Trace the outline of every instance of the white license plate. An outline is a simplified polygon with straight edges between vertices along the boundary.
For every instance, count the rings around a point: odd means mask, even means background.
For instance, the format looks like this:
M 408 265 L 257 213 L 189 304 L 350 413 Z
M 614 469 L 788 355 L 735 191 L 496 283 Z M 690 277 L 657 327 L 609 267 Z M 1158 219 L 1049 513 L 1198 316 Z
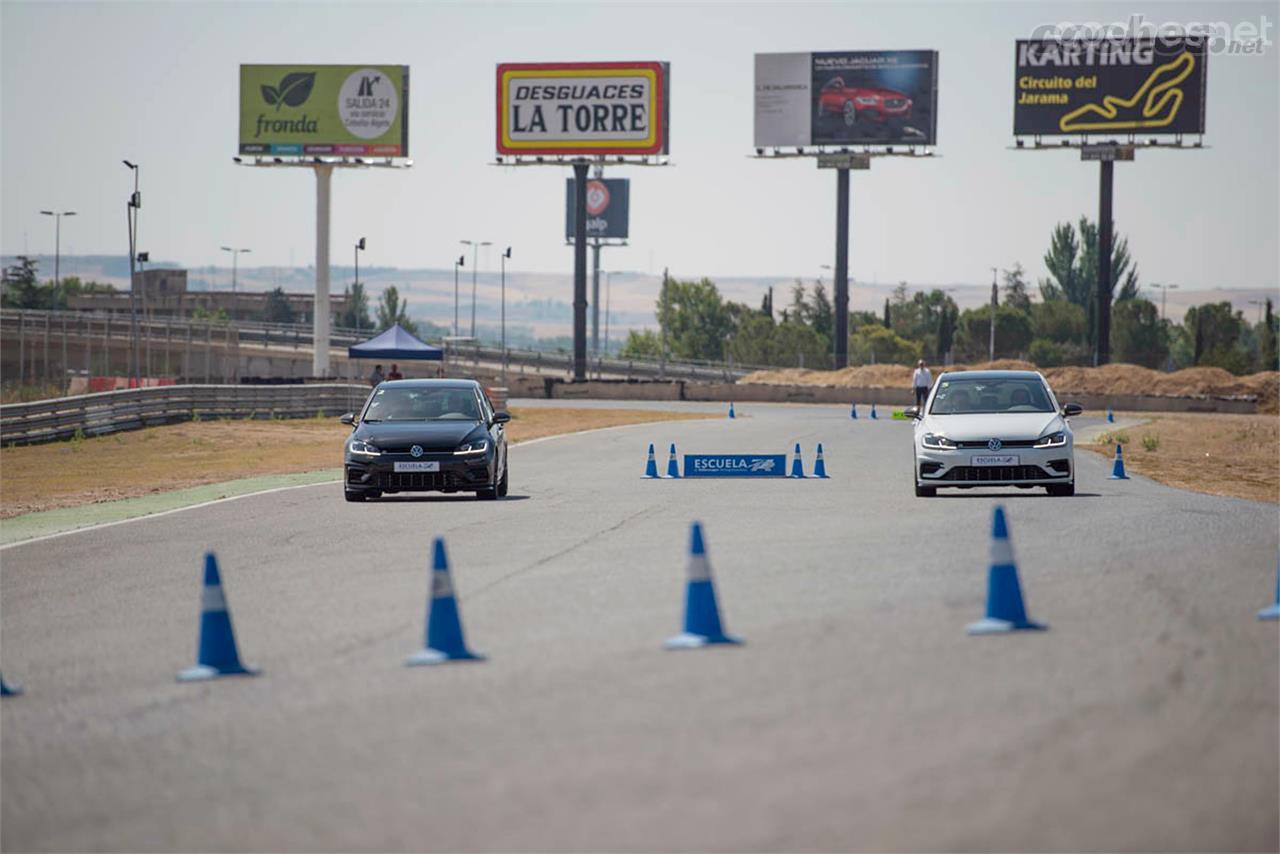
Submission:
M 971 457 L 971 464 L 974 466 L 1013 466 L 1019 464 L 1019 455 L 975 455 Z
M 420 462 L 394 462 L 394 472 L 399 473 L 424 472 L 440 472 L 440 463 L 437 461 L 424 461 Z

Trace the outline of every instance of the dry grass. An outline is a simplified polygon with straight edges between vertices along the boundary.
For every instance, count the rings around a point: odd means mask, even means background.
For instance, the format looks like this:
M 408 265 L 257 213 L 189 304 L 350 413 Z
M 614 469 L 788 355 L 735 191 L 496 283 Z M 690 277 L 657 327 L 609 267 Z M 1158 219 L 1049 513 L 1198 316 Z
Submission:
M 333 418 L 279 421 L 204 421 L 165 426 L 95 438 L 40 445 L 0 449 L 0 518 L 60 507 L 76 506 L 255 476 L 304 472 L 341 466 L 342 444 L 350 429 Z M 508 428 L 508 441 L 515 443 L 556 434 L 637 423 L 716 417 L 708 414 L 618 409 L 516 408 Z
M 1274 415 L 1174 414 L 1129 413 L 1133 417 L 1146 419 L 1150 422 L 1135 428 L 1114 430 L 1099 437 L 1096 445 L 1079 445 L 1111 457 L 1117 442 L 1123 444 L 1126 470 L 1172 486 L 1217 495 L 1280 503 L 1280 418 Z

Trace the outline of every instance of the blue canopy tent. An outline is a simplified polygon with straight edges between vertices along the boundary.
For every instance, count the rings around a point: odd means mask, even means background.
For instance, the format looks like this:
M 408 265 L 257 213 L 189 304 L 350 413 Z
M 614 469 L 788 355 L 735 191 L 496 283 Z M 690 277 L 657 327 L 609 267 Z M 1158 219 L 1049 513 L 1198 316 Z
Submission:
M 371 339 L 348 347 L 348 357 L 352 359 L 378 359 L 390 361 L 395 360 L 427 360 L 442 361 L 444 356 L 443 349 L 427 345 L 397 324 Z

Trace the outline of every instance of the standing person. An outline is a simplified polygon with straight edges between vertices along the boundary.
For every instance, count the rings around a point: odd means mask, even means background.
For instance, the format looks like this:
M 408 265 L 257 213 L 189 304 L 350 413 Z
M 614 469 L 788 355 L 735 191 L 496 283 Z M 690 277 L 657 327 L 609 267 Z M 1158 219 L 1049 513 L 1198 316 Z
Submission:
M 369 378 L 370 387 L 375 387 L 384 381 L 385 377 L 383 373 L 381 364 L 376 364 Z
M 399 380 L 405 378 L 398 368 L 398 364 L 392 363 L 389 373 L 387 375 L 387 380 Z
M 919 360 L 912 376 L 912 383 L 915 396 L 915 404 L 917 408 L 922 408 L 926 400 L 932 384 L 932 377 L 923 360 Z

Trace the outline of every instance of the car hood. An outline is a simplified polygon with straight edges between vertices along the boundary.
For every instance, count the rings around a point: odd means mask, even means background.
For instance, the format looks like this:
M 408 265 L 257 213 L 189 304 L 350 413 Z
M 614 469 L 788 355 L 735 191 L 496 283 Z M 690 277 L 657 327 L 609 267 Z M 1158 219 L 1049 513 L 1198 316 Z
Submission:
M 419 444 L 425 450 L 453 450 L 472 434 L 483 431 L 483 424 L 475 421 L 423 421 L 401 422 L 362 422 L 353 433 L 352 438 L 369 442 L 382 449 L 389 450 Z
M 883 98 L 897 98 L 910 100 L 909 96 L 901 92 L 893 90 L 876 88 L 858 87 L 856 91 L 860 94 L 874 95 Z
M 919 423 L 922 431 L 944 436 L 955 441 L 983 441 L 993 438 L 1009 441 L 1037 439 L 1046 434 L 1066 430 L 1066 423 L 1059 414 L 1051 412 L 1023 413 L 929 415 Z

